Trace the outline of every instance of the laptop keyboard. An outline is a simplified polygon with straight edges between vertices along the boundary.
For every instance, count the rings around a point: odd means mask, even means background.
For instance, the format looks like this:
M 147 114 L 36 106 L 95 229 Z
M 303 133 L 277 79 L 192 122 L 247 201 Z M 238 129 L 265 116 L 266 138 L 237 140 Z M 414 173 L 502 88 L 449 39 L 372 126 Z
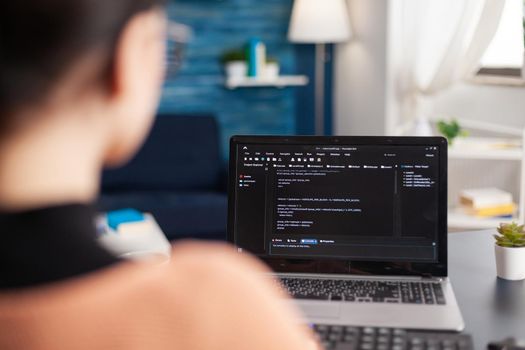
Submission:
M 312 325 L 313 328 L 318 337 L 320 342 L 324 349 L 329 350 L 473 350 L 472 339 L 470 335 L 457 333 L 424 331 L 411 331 L 402 329 L 384 328 L 360 327 L 328 325 Z
M 431 304 L 444 305 L 446 302 L 441 284 L 434 282 L 371 281 L 367 280 L 342 280 L 320 279 L 294 278 L 281 278 L 280 280 L 282 285 L 289 293 L 293 297 L 297 299 L 309 299 L 354 302 L 395 303 L 418 304 Z

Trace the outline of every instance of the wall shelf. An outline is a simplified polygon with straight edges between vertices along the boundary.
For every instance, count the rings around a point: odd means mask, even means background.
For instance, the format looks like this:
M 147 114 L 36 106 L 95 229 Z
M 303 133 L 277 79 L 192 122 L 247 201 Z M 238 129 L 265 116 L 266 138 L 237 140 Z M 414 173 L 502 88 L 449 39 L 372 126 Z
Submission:
M 523 157 L 523 149 L 521 144 L 521 140 L 517 139 L 516 140 L 508 139 L 491 138 L 469 137 L 468 138 L 456 140 L 453 145 L 449 147 L 448 153 L 450 158 L 471 159 L 513 160 L 521 161 Z
M 519 221 L 519 217 L 507 218 L 483 218 L 477 217 L 462 213 L 456 208 L 449 209 L 448 217 L 449 227 L 452 227 L 456 229 L 493 229 L 499 226 L 500 223 L 510 223 L 513 221 Z
M 304 86 L 308 84 L 309 80 L 307 76 L 301 75 L 284 75 L 276 78 L 263 78 L 243 77 L 239 78 L 235 77 L 231 77 L 227 78 L 225 84 L 228 89 L 246 88 L 255 87 L 269 87 L 282 88 L 290 86 Z
M 450 208 L 448 215 L 448 225 L 450 228 L 469 229 L 477 229 L 496 228 L 501 223 L 509 223 L 513 221 L 517 221 L 521 223 L 525 222 L 525 130 L 520 128 L 505 127 L 496 124 L 467 120 L 460 120 L 460 123 L 465 127 L 486 132 L 490 132 L 509 135 L 509 138 L 473 137 L 469 137 L 455 141 L 453 145 L 449 147 L 448 154 L 450 159 L 475 160 L 497 160 L 520 161 L 520 185 L 518 202 L 518 211 L 513 218 L 502 218 L 498 217 L 490 218 L 480 218 L 466 214 L 455 208 Z

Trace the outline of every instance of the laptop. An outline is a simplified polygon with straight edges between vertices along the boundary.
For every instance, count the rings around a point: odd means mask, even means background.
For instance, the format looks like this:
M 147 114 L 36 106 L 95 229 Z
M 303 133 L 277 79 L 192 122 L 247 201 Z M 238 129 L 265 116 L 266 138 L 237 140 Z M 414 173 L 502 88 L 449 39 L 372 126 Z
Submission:
M 309 323 L 461 331 L 464 324 L 448 275 L 447 266 L 447 141 L 438 137 L 317 137 L 233 136 L 230 142 L 230 160 L 228 238 L 240 252 L 250 252 L 266 262 L 303 312 Z

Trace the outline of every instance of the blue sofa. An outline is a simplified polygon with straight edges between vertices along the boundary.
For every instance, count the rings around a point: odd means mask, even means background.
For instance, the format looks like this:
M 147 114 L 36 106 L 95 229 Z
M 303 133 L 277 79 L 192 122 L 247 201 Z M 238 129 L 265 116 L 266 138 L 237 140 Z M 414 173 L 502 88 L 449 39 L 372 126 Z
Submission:
M 133 160 L 123 168 L 105 171 L 103 175 L 101 195 L 99 201 L 99 210 L 106 211 L 127 208 L 132 208 L 152 213 L 169 239 L 192 238 L 223 240 L 226 235 L 227 207 L 227 174 L 226 167 L 221 160 L 218 126 L 213 116 L 158 115 L 148 140 Z

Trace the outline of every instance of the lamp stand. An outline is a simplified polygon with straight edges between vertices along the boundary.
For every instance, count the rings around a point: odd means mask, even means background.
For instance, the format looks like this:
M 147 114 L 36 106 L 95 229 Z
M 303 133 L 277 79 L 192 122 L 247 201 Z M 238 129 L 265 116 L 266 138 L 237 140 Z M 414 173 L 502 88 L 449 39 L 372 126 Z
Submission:
M 315 72 L 315 134 L 320 136 L 325 134 L 325 92 L 325 63 L 326 57 L 325 48 L 325 44 L 321 43 L 316 45 Z

